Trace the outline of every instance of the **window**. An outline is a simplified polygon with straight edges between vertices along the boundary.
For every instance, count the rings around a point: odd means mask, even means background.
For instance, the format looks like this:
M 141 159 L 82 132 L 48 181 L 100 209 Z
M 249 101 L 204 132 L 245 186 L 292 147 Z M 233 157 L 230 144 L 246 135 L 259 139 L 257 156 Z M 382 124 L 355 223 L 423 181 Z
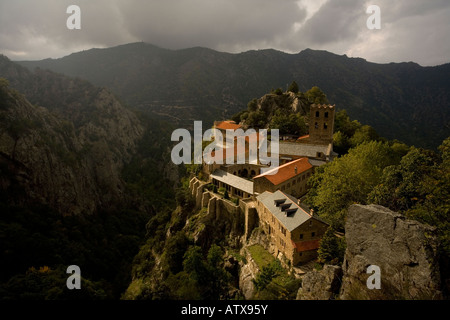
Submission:
M 328 112 L 325 112 L 324 115 L 325 118 L 328 118 Z
M 318 129 L 318 124 L 319 123 L 315 122 L 315 129 Z
M 320 115 L 319 111 L 316 111 L 315 117 L 316 115 L 317 119 Z
M 303 254 L 303 252 L 301 252 L 300 251 L 299 256 L 302 256 Z
M 315 237 L 315 232 L 312 232 L 311 235 L 311 237 Z
M 327 123 L 324 123 L 323 127 L 325 128 L 323 129 L 327 129 L 328 128 Z
M 303 234 L 302 235 L 301 233 L 299 237 L 301 241 L 303 238 Z
M 311 228 L 312 225 L 312 221 L 309 221 L 309 225 Z

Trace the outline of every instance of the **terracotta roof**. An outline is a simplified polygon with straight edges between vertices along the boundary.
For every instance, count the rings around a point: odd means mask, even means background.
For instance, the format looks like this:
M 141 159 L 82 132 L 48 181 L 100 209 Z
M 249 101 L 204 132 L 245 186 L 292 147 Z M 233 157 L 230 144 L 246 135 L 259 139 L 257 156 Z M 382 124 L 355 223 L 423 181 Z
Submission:
M 320 244 L 320 240 L 309 240 L 311 241 L 306 241 L 292 242 L 297 252 L 300 252 L 314 250 L 318 249 Z
M 309 134 L 307 135 L 305 135 L 298 138 L 297 140 L 307 139 L 311 137 L 310 136 Z
M 259 144 L 262 137 L 260 133 L 255 132 L 254 134 L 247 135 L 244 137 L 245 141 L 244 150 L 244 155 L 247 160 L 248 156 L 250 147 L 250 138 L 255 136 L 256 140 L 256 148 L 259 148 Z M 233 155 L 234 157 L 234 161 L 236 161 L 238 153 L 238 141 L 237 137 L 234 137 L 234 141 L 233 145 L 234 145 Z M 225 160 L 226 158 L 226 151 L 227 149 L 231 149 L 231 147 L 227 148 L 224 146 L 225 142 L 222 146 L 217 148 L 223 150 L 223 154 L 222 155 L 221 160 Z M 215 151 L 214 151 L 210 154 L 213 156 L 215 155 Z
M 233 163 L 237 161 L 237 155 L 241 153 L 238 153 L 238 144 L 234 142 L 234 146 L 232 154 L 233 154 Z M 216 149 L 218 150 L 222 150 L 222 155 L 220 158 L 220 160 L 224 161 L 225 163 L 227 150 L 232 148 L 220 148 L 220 147 Z M 244 152 L 243 156 L 247 159 L 249 150 L 247 143 L 244 148 Z M 215 151 L 212 151 L 211 154 L 212 157 L 216 156 L 215 155 Z
M 264 177 L 268 180 L 274 185 L 278 185 L 306 171 L 312 168 L 312 166 L 309 162 L 307 158 L 299 158 L 299 159 L 289 162 L 281 166 L 268 171 L 253 178 L 255 179 L 259 178 Z M 269 174 L 274 170 L 278 170 L 276 174 Z
M 229 129 L 234 130 L 241 128 L 241 125 L 237 124 L 233 121 L 229 120 L 226 121 L 216 122 L 214 126 L 214 127 L 218 129 L 225 130 Z

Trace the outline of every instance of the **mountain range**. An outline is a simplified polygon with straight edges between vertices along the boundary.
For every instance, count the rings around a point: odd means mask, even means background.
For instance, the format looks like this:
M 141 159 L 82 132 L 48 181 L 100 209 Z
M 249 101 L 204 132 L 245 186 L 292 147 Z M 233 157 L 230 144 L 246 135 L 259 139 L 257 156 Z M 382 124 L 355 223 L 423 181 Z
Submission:
M 18 63 L 31 69 L 40 68 L 88 80 L 95 85 L 107 87 L 128 105 L 169 120 L 177 126 L 191 127 L 194 120 L 203 120 L 212 125 L 212 121 L 229 117 L 245 108 L 249 101 L 279 87 L 285 90 L 292 81 L 297 82 L 302 92 L 316 85 L 326 94 L 330 103 L 335 104 L 338 110 L 346 109 L 351 118 L 374 127 L 380 135 L 390 139 L 397 139 L 409 144 L 421 147 L 436 148 L 450 133 L 450 64 L 431 67 L 423 67 L 413 62 L 381 64 L 373 63 L 360 58 L 351 58 L 324 51 L 307 49 L 296 54 L 290 54 L 270 49 L 231 54 L 200 47 L 177 50 L 164 49 L 153 45 L 141 42 L 103 49 L 92 49 L 80 52 L 58 59 L 47 59 L 39 61 L 22 61 Z

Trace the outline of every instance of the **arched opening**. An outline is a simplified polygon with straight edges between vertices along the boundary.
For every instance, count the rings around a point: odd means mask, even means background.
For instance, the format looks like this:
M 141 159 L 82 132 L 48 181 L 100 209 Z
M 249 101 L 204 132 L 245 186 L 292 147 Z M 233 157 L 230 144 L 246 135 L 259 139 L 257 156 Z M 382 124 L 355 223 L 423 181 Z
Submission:
M 240 175 L 244 178 L 247 178 L 248 176 L 248 171 L 249 170 L 246 169 L 242 170 Z

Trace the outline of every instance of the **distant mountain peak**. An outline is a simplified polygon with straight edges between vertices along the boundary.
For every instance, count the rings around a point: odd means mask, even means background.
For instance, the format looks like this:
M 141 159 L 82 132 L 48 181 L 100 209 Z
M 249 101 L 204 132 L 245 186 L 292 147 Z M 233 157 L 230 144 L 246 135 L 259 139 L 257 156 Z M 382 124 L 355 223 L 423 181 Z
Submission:
M 249 101 L 264 94 L 274 88 L 286 88 L 294 79 L 302 92 L 317 85 L 338 109 L 346 109 L 351 117 L 372 126 L 383 136 L 419 146 L 428 147 L 438 146 L 450 133 L 450 71 L 448 66 L 424 67 L 412 62 L 383 64 L 369 62 L 364 59 L 340 55 L 323 50 L 305 49 L 297 54 L 290 54 L 272 49 L 254 50 L 233 54 L 225 53 L 202 47 L 195 47 L 177 50 L 164 49 L 144 41 L 108 48 L 81 52 L 59 59 L 19 63 L 30 68 L 38 67 L 86 79 L 97 85 L 108 87 L 130 105 L 175 121 L 180 125 L 192 125 L 193 120 L 213 121 L 233 114 L 245 108 Z

